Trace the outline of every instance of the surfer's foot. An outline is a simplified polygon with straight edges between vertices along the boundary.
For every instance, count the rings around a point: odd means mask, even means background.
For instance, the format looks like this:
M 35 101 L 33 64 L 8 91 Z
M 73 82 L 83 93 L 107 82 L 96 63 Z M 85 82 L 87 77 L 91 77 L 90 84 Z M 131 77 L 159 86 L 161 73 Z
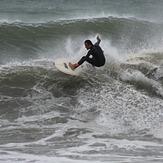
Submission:
M 76 70 L 75 69 L 77 66 L 77 64 L 72 64 L 70 61 L 69 66 L 72 70 Z

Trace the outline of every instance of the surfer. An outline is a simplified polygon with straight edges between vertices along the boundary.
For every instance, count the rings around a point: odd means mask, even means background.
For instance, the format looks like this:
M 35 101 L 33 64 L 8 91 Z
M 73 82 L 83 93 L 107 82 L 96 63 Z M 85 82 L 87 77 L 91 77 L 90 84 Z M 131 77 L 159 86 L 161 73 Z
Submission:
M 93 46 L 93 44 L 90 40 L 86 40 L 84 43 L 86 49 L 89 50 L 86 56 L 84 56 L 80 59 L 78 63 L 74 64 L 73 65 L 70 61 L 69 66 L 70 66 L 72 70 L 74 70 L 86 61 L 94 66 L 99 67 L 103 66 L 105 63 L 105 57 L 103 53 L 103 51 L 99 45 L 101 41 L 100 36 L 99 38 L 99 34 L 97 37 L 97 41 Z M 92 55 L 92 58 L 90 58 L 90 55 Z

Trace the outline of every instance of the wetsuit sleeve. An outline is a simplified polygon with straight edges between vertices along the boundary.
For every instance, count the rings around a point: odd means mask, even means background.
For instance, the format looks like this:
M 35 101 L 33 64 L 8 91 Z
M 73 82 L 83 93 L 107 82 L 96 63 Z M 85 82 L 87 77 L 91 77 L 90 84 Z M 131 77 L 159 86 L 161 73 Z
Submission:
M 97 42 L 93 45 L 98 45 L 99 47 L 99 45 L 101 41 L 101 40 L 98 36 L 97 38 Z

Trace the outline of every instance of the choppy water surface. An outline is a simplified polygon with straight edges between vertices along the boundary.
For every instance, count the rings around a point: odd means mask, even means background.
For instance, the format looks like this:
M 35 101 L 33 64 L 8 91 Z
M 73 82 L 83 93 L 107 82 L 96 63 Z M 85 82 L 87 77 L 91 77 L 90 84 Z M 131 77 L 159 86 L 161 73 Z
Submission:
M 0 162 L 6 162 L 10 163 L 19 162 L 27 162 L 44 163 L 59 162 L 71 163 L 76 162 L 87 163 L 111 162 L 115 163 L 122 162 L 135 163 L 139 162 L 150 163 L 163 162 L 163 50 L 162 46 L 163 44 L 162 1 L 147 0 L 139 1 L 129 0 L 105 1 L 88 1 L 84 2 L 71 0 L 52 1 L 48 0 L 44 1 L 20 1 L 2 0 L 0 4 L 0 123 Z M 79 58 L 87 53 L 83 45 L 84 39 L 90 39 L 94 42 L 96 41 L 95 37 L 99 32 L 102 39 L 101 46 L 105 53 L 107 61 L 105 67 L 89 70 L 79 77 L 70 76 L 58 71 L 54 67 L 53 61 L 58 58 L 66 57 L 71 58 Z

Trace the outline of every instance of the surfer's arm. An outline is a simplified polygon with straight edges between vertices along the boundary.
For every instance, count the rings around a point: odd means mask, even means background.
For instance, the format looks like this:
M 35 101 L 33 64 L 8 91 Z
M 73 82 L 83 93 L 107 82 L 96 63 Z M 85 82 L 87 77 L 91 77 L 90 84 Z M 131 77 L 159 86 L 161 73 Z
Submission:
M 89 50 L 86 56 L 84 56 L 77 62 L 79 63 L 73 64 L 69 63 L 69 67 L 70 66 L 72 70 L 74 70 L 81 65 L 86 61 L 87 61 L 87 60 L 91 54 L 92 52 L 92 50 Z
M 97 39 L 97 43 L 96 41 L 95 45 L 98 45 L 98 47 L 101 41 L 100 36 L 99 38 L 99 34 L 96 39 Z
M 84 63 L 87 59 L 87 57 L 88 59 L 91 54 L 91 50 L 89 50 L 86 56 L 84 56 L 79 60 L 78 65 L 79 66 Z

